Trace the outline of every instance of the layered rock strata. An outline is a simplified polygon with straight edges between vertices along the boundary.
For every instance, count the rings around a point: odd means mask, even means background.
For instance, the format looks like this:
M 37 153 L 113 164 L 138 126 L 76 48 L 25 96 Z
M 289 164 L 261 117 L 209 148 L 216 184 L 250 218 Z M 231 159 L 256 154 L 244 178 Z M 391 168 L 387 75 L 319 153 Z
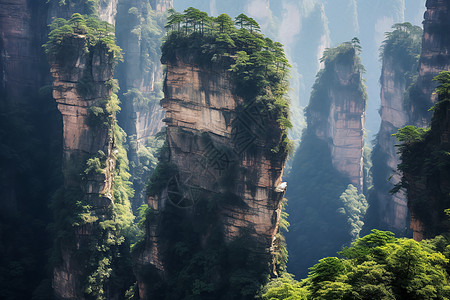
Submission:
M 63 159 L 64 189 L 68 191 L 79 191 L 80 200 L 90 204 L 94 217 L 101 219 L 107 218 L 108 210 L 112 203 L 112 190 L 115 159 L 113 155 L 114 141 L 111 126 L 95 125 L 92 120 L 93 116 L 90 109 L 109 98 L 113 92 L 109 83 L 113 75 L 113 59 L 107 48 L 99 45 L 86 54 L 84 50 L 86 43 L 86 38 L 82 35 L 75 35 L 71 38 L 66 40 L 64 45 L 66 54 L 63 59 L 56 57 L 50 63 L 53 80 L 53 96 L 61 113 L 63 122 Z M 94 223 L 88 223 L 76 228 L 75 239 L 68 244 L 63 242 L 59 245 L 61 253 L 62 262 L 55 266 L 53 276 L 53 288 L 57 297 L 61 299 L 84 299 L 83 280 L 87 275 L 85 270 L 86 266 L 85 258 L 74 254 L 88 247 L 89 239 L 94 233 Z M 96 155 L 100 152 L 104 153 L 106 166 L 104 172 L 92 174 L 86 174 L 82 177 L 87 159 Z M 86 83 L 90 85 L 89 92 L 81 92 L 84 78 L 91 75 L 92 82 Z
M 380 81 L 381 87 L 381 105 L 380 114 L 382 119 L 379 132 L 377 138 L 377 145 L 374 151 L 380 152 L 389 171 L 384 175 L 383 182 L 390 182 L 390 188 L 383 185 L 383 189 L 376 189 L 377 204 L 378 210 L 377 221 L 382 227 L 405 235 L 408 225 L 408 212 L 406 194 L 402 190 L 392 195 L 388 193 L 400 180 L 401 174 L 395 171 L 400 162 L 395 145 L 397 144 L 396 138 L 392 136 L 398 130 L 409 123 L 409 114 L 404 105 L 404 94 L 408 86 L 405 80 L 397 80 L 401 71 L 395 69 L 394 59 L 391 57 L 385 57 L 383 63 L 382 76 Z M 389 173 L 392 173 L 392 177 L 389 177 Z
M 397 141 L 393 135 L 401 128 L 412 123 L 409 95 L 412 91 L 408 90 L 416 77 L 418 64 L 418 57 L 420 53 L 422 34 L 421 28 L 407 23 L 394 25 L 395 30 L 388 34 L 382 48 L 382 72 L 380 80 L 381 90 L 381 102 L 380 115 L 382 120 L 372 155 L 372 164 L 373 187 L 368 199 L 371 206 L 368 215 L 369 220 L 367 229 L 377 228 L 391 231 L 401 236 L 406 236 L 410 234 L 408 229 L 409 215 L 406 196 L 403 189 L 393 194 L 388 193 L 400 182 L 401 174 L 397 170 L 397 166 L 400 162 L 398 154 Z
M 363 188 L 363 156 L 364 134 L 365 110 L 366 97 L 365 92 L 361 90 L 360 84 L 362 80 L 362 69 L 360 69 L 356 62 L 351 61 L 355 56 L 355 49 L 350 49 L 348 53 L 342 55 L 350 59 L 343 59 L 334 61 L 329 63 L 326 70 L 327 74 L 332 74 L 328 78 L 327 82 L 328 86 L 323 88 L 323 97 L 327 99 L 327 103 L 315 104 L 310 104 L 308 111 L 308 128 L 314 131 L 315 135 L 328 143 L 331 152 L 332 164 L 341 174 L 349 178 L 351 183 L 361 192 Z
M 419 75 L 417 83 L 417 101 L 413 103 L 411 110 L 412 120 L 416 126 L 427 127 L 431 119 L 431 114 L 428 110 L 432 105 L 436 101 L 437 97 L 434 93 L 437 83 L 432 79 L 442 71 L 450 70 L 450 41 L 448 33 L 450 26 L 450 4 L 444 0 L 427 0 L 426 4 L 427 10 L 424 15 L 423 28 L 424 29 L 422 43 L 422 49 L 419 64 Z
M 165 98 L 160 102 L 166 113 L 167 151 L 167 162 L 177 168 L 176 174 L 168 179 L 160 193 L 150 197 L 149 204 L 160 217 L 164 219 L 165 211 L 174 211 L 188 218 L 195 217 L 195 212 L 205 200 L 213 206 L 218 205 L 217 219 L 205 226 L 209 228 L 218 225 L 226 243 L 230 243 L 246 233 L 256 242 L 256 246 L 247 251 L 262 251 L 262 254 L 271 254 L 281 212 L 280 202 L 284 194 L 284 189 L 276 189 L 282 182 L 282 175 L 286 157 L 285 153 L 274 153 L 275 146 L 280 145 L 283 134 L 276 119 L 272 117 L 263 103 L 254 102 L 244 106 L 244 100 L 234 93 L 235 87 L 229 72 L 218 66 L 208 67 L 200 67 L 185 58 L 167 64 L 164 88 Z M 171 238 L 160 234 L 164 228 L 158 227 L 161 223 L 156 222 L 148 227 L 145 249 L 138 259 L 141 265 L 151 265 L 163 273 L 167 271 L 165 266 L 170 263 L 164 256 L 164 239 Z M 146 281 L 138 276 L 138 280 L 142 299 L 146 299 Z M 207 233 L 199 239 L 206 243 L 209 234 Z M 179 222 L 171 218 L 171 222 Z
M 416 94 L 411 109 L 411 116 L 412 124 L 421 127 L 425 127 L 429 126 L 432 112 L 428 110 L 438 98 L 434 92 L 437 85 L 432 79 L 442 71 L 450 71 L 450 39 L 448 33 L 450 29 L 450 2 L 443 0 L 427 0 L 426 4 L 427 10 L 424 16 L 424 20 L 423 24 L 424 28 L 422 43 L 422 50 L 419 63 L 419 75 L 416 86 Z M 423 235 L 421 221 L 411 217 L 411 228 L 414 232 L 414 236 L 418 239 Z M 410 207 L 412 216 L 418 215 Z

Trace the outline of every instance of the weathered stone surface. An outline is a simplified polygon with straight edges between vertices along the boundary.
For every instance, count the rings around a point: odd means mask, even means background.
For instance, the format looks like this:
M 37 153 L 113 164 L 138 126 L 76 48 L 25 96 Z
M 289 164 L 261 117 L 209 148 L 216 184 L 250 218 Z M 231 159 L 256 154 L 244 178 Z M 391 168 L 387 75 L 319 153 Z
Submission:
M 112 57 L 105 47 L 99 46 L 91 49 L 92 59 L 83 49 L 86 41 L 84 36 L 74 35 L 71 39 L 67 39 L 64 46 L 72 50 L 72 56 L 56 57 L 50 63 L 53 80 L 53 96 L 61 113 L 63 122 L 63 160 L 64 188 L 69 189 L 81 189 L 96 216 L 101 218 L 107 214 L 107 210 L 112 203 L 112 190 L 115 161 L 112 155 L 114 140 L 109 126 L 101 125 L 93 125 L 89 109 L 110 97 L 112 92 L 107 82 L 112 79 Z M 61 243 L 62 263 L 55 266 L 53 276 L 53 287 L 56 295 L 62 299 L 84 299 L 81 280 L 86 263 L 82 261 L 73 253 L 78 249 L 85 247 L 87 240 L 93 231 L 92 226 L 88 224 L 80 227 L 76 232 L 76 250 Z M 107 167 L 104 173 L 86 176 L 82 184 L 79 172 L 73 170 L 83 169 L 87 159 L 101 151 L 102 151 L 107 156 L 106 163 Z M 84 76 L 92 74 L 92 81 L 90 85 L 89 94 L 80 93 L 80 86 Z
M 330 106 L 328 115 L 324 116 L 322 112 L 311 110 L 308 119 L 308 127 L 313 129 L 317 137 L 328 142 L 331 152 L 333 166 L 342 174 L 348 177 L 353 185 L 361 192 L 363 188 L 363 157 L 364 133 L 365 111 L 365 100 L 360 92 L 357 88 L 361 79 L 362 73 L 353 69 L 354 66 L 350 64 L 336 64 L 329 72 L 334 74 L 333 82 L 336 86 L 328 90 L 328 94 Z
M 35 92 L 43 83 L 43 77 L 39 70 L 41 66 L 45 61 L 42 51 L 41 45 L 46 31 L 45 16 L 45 0 L 30 1 L 24 0 L 9 0 L 0 2 L 0 80 L 0 94 L 6 96 L 8 100 L 19 103 L 24 101 L 24 96 Z
M 239 155 L 237 148 L 231 149 L 234 154 L 226 154 L 219 150 L 236 144 L 233 131 L 236 127 L 235 123 L 238 119 L 236 108 L 243 103 L 242 99 L 233 94 L 234 88 L 229 74 L 221 70 L 205 69 L 179 61 L 176 65 L 168 64 L 165 85 L 165 97 L 162 101 L 162 105 L 166 112 L 167 133 L 171 156 L 171 161 L 177 165 L 182 175 L 181 180 L 190 178 L 190 184 L 211 192 L 217 192 L 215 186 L 225 170 L 217 168 L 218 164 L 227 162 L 224 157 L 219 157 L 222 161 L 206 161 L 206 165 L 199 165 L 207 159 L 210 151 L 218 151 L 217 155 L 227 155 L 227 160 L 236 160 L 237 165 L 247 171 L 240 171 L 235 174 L 242 185 L 234 188 L 233 193 L 240 196 L 246 204 L 246 209 L 242 209 L 231 206 L 226 207 L 222 213 L 225 230 L 230 240 L 239 235 L 239 229 L 250 226 L 254 228 L 256 236 L 264 236 L 269 247 L 277 228 L 279 202 L 281 198 L 274 192 L 274 188 L 281 183 L 282 170 L 284 163 L 285 155 L 274 157 L 267 154 L 271 151 L 264 143 L 265 136 L 255 136 L 254 144 L 257 148 L 257 155 L 250 155 L 245 152 Z M 211 137 L 211 141 L 206 143 L 200 139 L 204 133 Z M 168 199 L 162 198 L 161 208 L 165 206 Z M 263 124 L 268 127 L 275 124 Z M 278 138 L 281 138 L 281 130 Z M 255 188 L 252 192 L 251 187 Z
M 376 197 L 372 197 L 377 200 L 376 206 L 377 208 L 376 216 L 380 219 L 376 220 L 381 228 L 393 231 L 400 234 L 405 234 L 408 227 L 408 212 L 406 195 L 402 190 L 394 194 L 389 194 L 389 190 L 393 188 L 395 184 L 399 183 L 401 175 L 397 171 L 397 166 L 400 162 L 395 145 L 398 144 L 395 137 L 392 136 L 398 129 L 410 124 L 410 113 L 409 108 L 404 105 L 404 94 L 409 85 L 404 75 L 406 71 L 399 66 L 391 55 L 384 55 L 383 60 L 382 75 L 380 80 L 381 90 L 381 102 L 380 115 L 382 120 L 377 139 L 377 144 L 375 150 L 380 158 L 375 162 L 381 164 L 386 164 L 388 174 L 383 173 L 385 184 L 379 188 L 377 180 L 375 189 Z M 390 173 L 392 175 L 387 183 Z
M 427 0 L 426 4 L 427 10 L 424 16 L 424 33 L 422 43 L 422 51 L 419 64 L 418 89 L 421 93 L 419 100 L 421 100 L 419 107 L 412 106 L 411 111 L 413 124 L 422 127 L 428 127 L 431 119 L 431 114 L 428 110 L 437 99 L 436 93 L 434 93 L 437 83 L 431 80 L 442 71 L 450 71 L 450 38 L 448 33 L 450 30 L 450 3 L 445 0 Z M 424 236 L 423 227 L 420 220 L 416 218 L 411 220 L 411 227 L 414 231 L 414 236 L 419 240 Z M 427 187 L 418 184 L 411 188 L 412 191 L 417 190 L 417 195 Z M 414 192 L 408 192 L 408 197 L 414 197 Z M 415 215 L 415 213 L 412 209 L 410 214 Z
M 275 154 L 270 150 L 281 142 L 282 131 L 275 119 L 266 118 L 267 123 L 247 122 L 247 118 L 257 119 L 261 117 L 251 111 L 252 105 L 244 109 L 242 105 L 244 100 L 234 93 L 235 89 L 230 73 L 219 66 L 204 68 L 179 59 L 176 63 L 168 63 L 164 87 L 165 98 L 160 102 L 166 113 L 166 130 L 169 149 L 169 161 L 178 167 L 178 181 L 184 189 L 182 202 L 177 202 L 173 199 L 169 186 L 158 195 L 149 199 L 149 204 L 156 212 L 163 213 L 168 206 L 185 209 L 187 215 L 196 205 L 198 200 L 195 195 L 198 192 L 209 199 L 214 199 L 225 193 L 233 194 L 239 203 L 228 201 L 219 203 L 218 223 L 221 228 L 227 243 L 242 235 L 242 230 L 249 230 L 250 234 L 260 243 L 260 247 L 269 253 L 277 230 L 281 211 L 280 204 L 284 192 L 275 192 L 275 188 L 281 183 L 286 154 Z M 145 250 L 137 260 L 142 264 L 149 264 L 164 272 L 164 259 L 159 248 L 159 231 L 157 223 L 147 231 Z M 233 179 L 233 186 L 226 187 L 221 183 L 227 176 Z M 145 285 L 138 278 L 141 294 L 141 298 L 145 298 Z
M 154 14 L 166 12 L 172 5 L 172 0 L 151 0 L 148 8 L 148 1 L 138 0 L 133 1 L 123 2 L 119 1 L 117 19 L 124 24 L 117 32 L 118 43 L 124 51 L 124 64 L 119 65 L 118 70 L 118 75 L 122 91 L 126 93 L 134 89 L 140 92 L 144 97 L 155 98 L 157 93 L 158 85 L 161 85 L 163 78 L 162 66 L 159 60 L 160 55 L 148 52 L 148 43 L 161 43 L 158 41 L 144 41 L 141 36 L 133 31 L 135 26 L 146 27 L 148 22 L 153 23 L 157 22 Z M 137 100 L 130 97 L 122 97 L 123 108 L 119 120 L 122 126 L 129 136 L 135 135 L 139 146 L 144 145 L 147 139 L 161 130 L 164 125 L 162 121 L 164 114 L 162 109 L 159 104 L 159 99 L 153 99 L 154 101 L 143 106 L 139 106 L 134 103 Z M 137 18 L 130 21 L 131 17 L 128 10 L 133 7 L 138 8 L 140 14 Z M 159 52 L 158 45 L 154 50 Z M 163 23 L 156 26 L 163 27 Z M 155 35 L 154 39 L 160 38 Z M 143 59 L 147 60 L 144 64 Z
M 51 0 L 49 4 L 49 9 L 48 20 L 49 24 L 53 18 L 62 18 L 69 19 L 74 13 L 87 14 L 92 13 L 91 9 L 85 0 L 68 0 L 66 5 L 60 5 L 59 1 L 55 1 Z M 115 25 L 115 20 L 117 11 L 117 7 L 119 0 L 98 0 L 96 8 L 94 5 L 93 9 L 97 12 L 100 19 L 109 23 Z
M 450 29 L 450 4 L 444 0 L 427 0 L 426 4 L 427 10 L 424 15 L 423 26 L 424 30 L 422 42 L 422 50 L 419 65 L 418 90 L 421 94 L 418 95 L 419 100 L 417 104 L 411 107 L 411 113 L 414 124 L 421 127 L 428 127 L 432 113 L 428 110 L 436 100 L 436 95 L 433 94 L 437 84 L 432 79 L 442 71 L 446 70 L 450 70 L 450 39 L 448 33 Z

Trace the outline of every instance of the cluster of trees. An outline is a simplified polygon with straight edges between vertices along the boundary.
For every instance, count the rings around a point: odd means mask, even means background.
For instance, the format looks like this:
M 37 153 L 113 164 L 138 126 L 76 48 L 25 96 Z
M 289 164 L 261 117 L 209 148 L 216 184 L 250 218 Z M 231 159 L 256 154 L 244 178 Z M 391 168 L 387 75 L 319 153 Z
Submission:
M 394 58 L 395 64 L 399 71 L 397 74 L 403 78 L 407 81 L 407 87 L 411 84 L 413 78 L 417 73 L 418 59 L 420 55 L 423 31 L 421 27 L 413 25 L 407 22 L 393 25 L 391 32 L 387 32 L 384 40 L 380 49 L 380 59 L 386 57 L 390 57 Z
M 374 230 L 370 234 L 357 240 L 349 247 L 344 249 L 338 253 L 340 257 L 329 257 L 322 259 L 310 269 L 308 277 L 300 282 L 296 281 L 288 274 L 269 283 L 264 289 L 263 300 L 296 299 L 319 299 L 324 300 L 353 299 L 418 299 L 447 299 L 450 295 L 450 287 L 448 283 L 450 279 L 449 267 L 450 249 L 450 240 L 446 237 L 440 236 L 432 240 L 424 241 L 420 243 L 410 239 L 397 239 L 391 232 Z
M 320 112 L 323 116 L 329 114 L 330 102 L 329 92 L 333 88 L 333 83 L 340 84 L 336 82 L 336 67 L 339 65 L 350 67 L 354 76 L 357 76 L 358 85 L 353 87 L 354 89 L 355 96 L 362 98 L 366 102 L 367 98 L 366 88 L 361 77 L 365 70 L 361 62 L 359 55 L 361 48 L 358 38 L 354 38 L 351 42 L 345 42 L 334 48 L 326 48 L 320 61 L 324 63 L 325 67 L 318 72 L 311 94 L 310 100 L 305 112 L 306 117 L 308 117 L 310 111 Z
M 64 49 L 65 43 L 76 35 L 83 35 L 85 40 L 85 46 L 84 51 L 89 52 L 93 47 L 100 46 L 104 46 L 112 56 L 114 62 L 116 63 L 123 59 L 122 52 L 119 46 L 117 46 L 115 40 L 114 27 L 107 22 L 101 21 L 97 17 L 93 16 L 82 15 L 76 12 L 69 20 L 58 18 L 54 20 L 50 25 L 49 39 L 43 46 L 46 54 L 52 57 L 60 55 L 62 56 L 58 58 L 63 60 L 68 53 L 73 53 L 68 48 Z

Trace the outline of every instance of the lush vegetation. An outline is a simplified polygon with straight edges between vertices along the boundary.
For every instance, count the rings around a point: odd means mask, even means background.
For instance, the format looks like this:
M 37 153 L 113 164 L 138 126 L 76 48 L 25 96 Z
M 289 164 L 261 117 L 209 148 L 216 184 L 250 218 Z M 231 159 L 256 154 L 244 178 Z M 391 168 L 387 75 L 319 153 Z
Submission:
M 349 247 L 345 247 L 338 253 L 340 257 L 330 257 L 324 258 L 311 268 L 308 277 L 300 282 L 293 280 L 291 276 L 287 275 L 273 281 L 265 287 L 264 300 L 281 299 L 318 299 L 322 300 L 355 299 L 369 300 L 378 299 L 447 299 L 450 295 L 449 274 L 450 242 L 448 237 L 440 236 L 432 240 L 418 242 L 408 239 L 397 239 L 391 232 L 374 230 L 372 233 L 357 240 Z
M 415 26 L 409 23 L 400 23 L 392 26 L 393 31 L 385 33 L 385 38 L 380 49 L 380 58 L 383 62 L 393 64 L 396 71 L 396 81 L 405 82 L 407 87 L 413 82 L 417 74 L 418 61 L 420 56 L 423 30 L 420 26 Z M 391 59 L 388 62 L 387 59 Z
M 346 68 L 350 68 L 350 72 L 357 76 L 357 85 L 352 92 L 365 101 L 367 101 L 367 95 L 364 83 L 361 77 L 363 72 L 365 71 L 359 56 L 361 49 L 358 38 L 354 38 L 351 42 L 345 42 L 334 48 L 326 48 L 320 61 L 325 64 L 325 68 L 321 69 L 318 73 L 311 93 L 311 97 L 308 105 L 305 110 L 306 117 L 308 118 L 311 111 L 320 112 L 320 114 L 325 116 L 329 113 L 330 105 L 330 91 L 337 86 L 335 69 L 339 66 Z
M 450 107 L 450 72 L 442 72 L 435 78 L 439 83 L 437 93 L 439 98 L 433 109 L 434 113 L 429 130 L 412 126 L 407 126 L 401 129 L 395 135 L 400 143 L 398 147 L 402 163 L 397 167 L 403 174 L 401 181 L 392 192 L 402 188 L 406 189 L 410 209 L 415 218 L 421 222 L 426 236 L 431 237 L 449 230 L 450 226 L 448 219 L 445 215 L 444 210 L 450 208 L 450 181 L 450 145 L 446 137 L 449 126 L 448 112 Z
M 333 166 L 328 142 L 317 137 L 315 131 L 325 130 L 331 103 L 332 93 L 345 92 L 364 102 L 366 98 L 365 90 L 360 73 L 364 70 L 357 55 L 360 50 L 358 42 L 355 38 L 352 42 L 345 43 L 335 48 L 325 50 L 322 60 L 325 64 L 325 68 L 319 72 L 311 96 L 309 106 L 305 109 L 308 120 L 308 125 L 303 134 L 300 146 L 296 153 L 288 179 L 289 185 L 287 197 L 290 201 L 288 206 L 290 229 L 286 236 L 290 255 L 288 265 L 288 270 L 296 275 L 306 276 L 306 270 L 320 258 L 328 255 L 332 255 L 344 245 L 349 245 L 351 241 L 358 237 L 363 224 L 362 220 L 367 208 L 367 203 L 363 194 L 350 184 L 350 180 L 336 170 Z M 351 72 L 352 82 L 348 87 L 343 88 L 336 76 L 337 68 L 342 68 Z
M 167 27 L 168 31 L 162 47 L 162 63 L 176 63 L 177 59 L 182 59 L 210 68 L 217 65 L 232 72 L 237 88 L 236 93 L 244 99 L 248 105 L 254 101 L 264 103 L 269 111 L 274 114 L 284 133 L 284 148 L 288 149 L 287 131 L 291 126 L 288 116 L 288 102 L 286 95 L 288 88 L 288 73 L 289 65 L 284 53 L 282 44 L 275 42 L 261 34 L 259 24 L 253 19 L 241 14 L 233 20 L 226 13 L 216 17 L 211 17 L 193 7 L 186 9 L 184 13 L 179 13 L 174 10 L 170 11 Z

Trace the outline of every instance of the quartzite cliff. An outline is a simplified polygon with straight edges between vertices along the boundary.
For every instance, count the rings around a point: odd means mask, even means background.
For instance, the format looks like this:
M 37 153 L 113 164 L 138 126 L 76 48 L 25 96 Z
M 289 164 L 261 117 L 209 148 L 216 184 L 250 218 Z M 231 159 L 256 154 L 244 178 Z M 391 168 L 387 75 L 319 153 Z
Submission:
M 242 278 L 253 277 L 254 282 L 265 281 L 261 275 L 275 272 L 278 225 L 281 214 L 281 202 L 286 187 L 282 183 L 282 174 L 287 155 L 284 142 L 286 135 L 279 122 L 279 116 L 271 101 L 266 99 L 244 98 L 239 95 L 235 75 L 225 67 L 233 61 L 225 56 L 221 62 L 199 63 L 194 54 L 190 55 L 177 50 L 173 59 L 165 59 L 167 69 L 164 84 L 164 99 L 160 102 L 165 111 L 166 135 L 166 146 L 161 159 L 157 177 L 152 177 L 149 202 L 151 209 L 148 219 L 146 239 L 141 252 L 137 254 L 139 291 L 142 300 L 158 295 L 155 286 L 174 284 L 173 290 L 167 289 L 165 293 L 191 293 L 199 289 L 208 295 L 223 299 L 232 295 L 244 295 L 247 288 L 249 298 L 255 291 L 256 284 L 236 279 L 239 273 Z M 198 264 L 206 270 L 184 279 L 184 274 Z M 181 255 L 172 245 L 184 245 L 187 252 Z M 178 282 L 186 280 L 185 290 L 179 290 Z M 157 285 L 152 284 L 155 277 L 160 278 Z M 193 287 L 187 283 L 196 279 Z M 205 282 L 203 287 L 197 286 L 199 282 Z M 180 259 L 179 265 L 171 263 Z M 208 255 L 217 251 L 213 258 Z M 198 44 L 193 34 L 192 41 Z M 178 37 L 176 32 L 171 35 Z M 236 256 L 232 253 L 242 253 Z M 214 270 L 214 274 L 207 275 Z
M 417 93 L 413 99 L 411 110 L 413 125 L 421 127 L 425 127 L 429 126 L 432 112 L 428 109 L 437 101 L 437 96 L 434 92 L 437 85 L 432 79 L 442 71 L 450 71 L 450 42 L 448 38 L 448 33 L 450 29 L 450 2 L 443 0 L 427 0 L 426 4 L 427 10 L 424 16 L 424 28 L 422 44 L 422 50 L 419 63 L 419 76 L 416 85 L 417 89 Z M 414 211 L 414 207 L 410 205 L 411 215 L 411 228 L 413 231 L 414 239 L 421 240 L 422 238 L 431 236 L 439 232 L 438 228 L 433 228 L 433 226 L 424 230 L 423 225 L 424 220 L 415 217 L 421 213 Z M 418 182 L 411 182 L 413 185 L 408 193 L 408 201 L 417 202 L 416 197 L 422 192 L 426 191 L 427 187 L 422 185 Z M 443 133 L 442 142 L 446 142 L 445 125 L 441 129 Z M 443 212 L 434 212 L 435 215 Z M 430 204 L 431 207 L 436 204 Z M 436 216 L 436 220 L 440 219 Z
M 370 204 L 367 227 L 389 230 L 399 235 L 408 235 L 409 221 L 406 194 L 402 191 L 392 194 L 388 192 L 395 187 L 393 186 L 400 182 L 401 175 L 397 170 L 397 166 L 400 162 L 397 152 L 397 139 L 393 136 L 399 128 L 412 124 L 410 100 L 410 93 L 415 92 L 410 87 L 417 77 L 418 57 L 420 53 L 422 34 L 421 28 L 407 23 L 394 25 L 392 32 L 388 33 L 382 47 L 382 72 L 380 80 L 381 90 L 381 106 L 380 111 L 381 123 L 372 154 L 372 164 L 373 188 L 368 197 Z
M 363 154 L 365 105 L 367 97 L 362 79 L 363 68 L 358 57 L 358 45 L 355 40 L 353 44 L 349 42 L 325 51 L 323 59 L 324 68 L 318 73 L 309 104 L 305 111 L 307 119 L 307 127 L 303 134 L 301 143 L 293 161 L 292 170 L 287 180 L 290 186 L 287 196 L 290 202 L 288 208 L 291 226 L 287 236 L 287 243 L 290 251 L 289 266 L 292 273 L 302 276 L 306 275 L 305 271 L 321 257 L 331 255 L 358 236 L 362 226 L 362 220 L 368 205 L 362 193 L 364 189 Z

